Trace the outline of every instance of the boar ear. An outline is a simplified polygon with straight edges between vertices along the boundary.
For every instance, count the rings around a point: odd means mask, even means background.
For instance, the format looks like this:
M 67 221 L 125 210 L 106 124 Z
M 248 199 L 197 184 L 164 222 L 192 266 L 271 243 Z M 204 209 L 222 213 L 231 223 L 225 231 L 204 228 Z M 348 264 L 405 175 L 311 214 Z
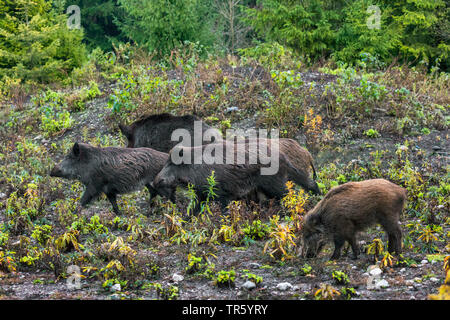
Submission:
M 123 135 L 129 139 L 132 137 L 132 132 L 131 127 L 123 124 L 119 124 L 119 128 Z
M 77 157 L 81 156 L 80 155 L 80 147 L 78 143 L 79 142 L 76 142 L 73 147 L 72 150 L 73 154 Z
M 78 158 L 85 157 L 87 153 L 88 149 L 84 144 L 80 144 L 77 142 L 76 142 L 73 147 L 72 150 L 73 154 Z

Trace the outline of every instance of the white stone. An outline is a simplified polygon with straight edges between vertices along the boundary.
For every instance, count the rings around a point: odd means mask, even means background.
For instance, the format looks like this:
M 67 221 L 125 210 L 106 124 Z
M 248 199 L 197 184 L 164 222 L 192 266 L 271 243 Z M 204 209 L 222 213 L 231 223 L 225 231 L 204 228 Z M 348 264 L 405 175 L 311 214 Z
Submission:
M 425 259 L 421 261 L 421 264 L 427 264 L 428 262 L 429 261 Z
M 291 284 L 287 282 L 285 282 L 277 284 L 276 288 L 281 291 L 285 291 L 292 288 L 292 284 Z
M 378 276 L 382 274 L 382 270 L 379 268 L 375 268 L 371 270 L 370 269 L 369 274 L 372 276 Z
M 389 287 L 389 283 L 384 279 L 381 280 L 377 282 L 376 281 L 375 288 L 378 289 L 385 288 Z
M 121 291 L 121 285 L 119 284 L 113 284 L 115 285 L 111 286 L 110 291 L 114 292 Z
M 439 279 L 435 277 L 431 277 L 430 280 L 430 281 L 435 282 L 439 282 Z
M 256 286 L 257 285 L 253 282 L 248 280 L 249 281 L 247 281 L 241 286 L 244 288 L 248 290 L 251 290 L 255 288 Z
M 184 280 L 184 277 L 183 276 L 176 273 L 174 275 L 173 273 L 172 280 L 175 282 L 180 282 Z

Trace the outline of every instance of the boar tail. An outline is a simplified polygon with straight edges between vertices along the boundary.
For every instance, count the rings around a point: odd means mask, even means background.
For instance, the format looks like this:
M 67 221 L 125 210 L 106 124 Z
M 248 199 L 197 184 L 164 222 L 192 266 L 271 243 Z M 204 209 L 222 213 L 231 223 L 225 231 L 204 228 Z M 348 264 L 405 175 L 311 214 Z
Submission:
M 289 178 L 293 179 L 294 182 L 302 187 L 306 190 L 311 191 L 315 194 L 321 194 L 320 190 L 316 182 L 309 177 L 305 172 L 299 170 L 291 164 L 291 163 L 287 158 L 286 161 L 288 170 L 287 171 Z
M 314 164 L 312 160 L 310 160 L 310 165 L 312 169 L 313 173 L 313 179 L 316 180 L 317 178 L 317 176 Z

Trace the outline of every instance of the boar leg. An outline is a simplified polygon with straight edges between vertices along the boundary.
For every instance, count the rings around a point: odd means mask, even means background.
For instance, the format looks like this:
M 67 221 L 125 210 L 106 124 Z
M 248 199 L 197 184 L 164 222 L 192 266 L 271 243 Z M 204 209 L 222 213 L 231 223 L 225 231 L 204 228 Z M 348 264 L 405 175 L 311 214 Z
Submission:
M 86 187 L 86 189 L 83 194 L 81 200 L 81 205 L 82 207 L 86 207 L 93 199 L 99 196 L 99 192 L 96 191 L 96 189 L 88 187 Z
M 397 221 L 393 220 L 395 221 L 382 221 L 381 225 L 387 234 L 388 236 L 388 251 L 391 253 L 401 254 L 401 243 L 402 235 L 400 226 L 399 226 Z
M 353 256 L 352 254 L 352 259 L 355 260 L 356 260 L 358 256 L 359 250 L 356 240 L 356 237 L 354 237 L 349 240 L 349 241 L 352 248 Z
M 387 232 L 388 234 L 388 251 L 391 253 L 401 254 L 401 239 L 402 235 L 401 234 L 401 230 L 399 226 L 397 226 L 396 230 L 394 230 Z
M 339 259 L 341 253 L 341 249 L 345 242 L 346 241 L 342 238 L 338 236 L 335 236 L 334 239 L 334 244 L 335 248 L 333 253 L 331 257 L 331 260 L 335 260 Z
M 116 215 L 120 215 L 121 213 L 118 207 L 117 202 L 117 195 L 112 193 L 106 193 L 107 197 L 113 207 L 113 211 L 114 211 Z

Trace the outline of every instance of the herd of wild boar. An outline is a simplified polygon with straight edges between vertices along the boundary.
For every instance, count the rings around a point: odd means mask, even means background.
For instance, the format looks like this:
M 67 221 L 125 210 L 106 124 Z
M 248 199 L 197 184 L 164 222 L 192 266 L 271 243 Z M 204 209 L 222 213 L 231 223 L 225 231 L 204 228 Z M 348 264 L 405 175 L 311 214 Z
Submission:
M 101 148 L 82 143 L 75 143 L 70 151 L 61 162 L 52 169 L 50 176 L 79 180 L 86 186 L 80 202 L 83 208 L 103 193 L 107 196 L 116 214 L 121 214 L 116 200 L 117 195 L 132 192 L 147 186 L 151 196 L 159 195 L 175 202 L 177 187 L 193 186 L 199 203 L 206 199 L 207 178 L 214 172 L 216 183 L 216 199 L 224 209 L 231 200 L 245 200 L 262 201 L 266 199 L 281 200 L 285 193 L 288 179 L 314 194 L 321 194 L 316 181 L 316 174 L 311 154 L 293 139 L 279 139 L 277 144 L 278 148 L 278 169 L 275 174 L 267 175 L 261 174 L 261 170 L 266 164 L 250 162 L 256 149 L 251 147 L 263 139 L 248 139 L 238 142 L 221 139 L 215 139 L 208 144 L 196 145 L 196 140 L 192 140 L 190 146 L 180 146 L 177 141 L 172 141 L 172 132 L 177 129 L 183 129 L 194 138 L 194 122 L 202 121 L 193 115 L 177 116 L 166 114 L 149 116 L 130 125 L 118 125 L 121 131 L 128 141 L 128 148 L 112 147 Z M 382 178 L 358 182 L 351 182 L 332 188 L 314 208 L 306 215 L 302 231 L 303 253 L 308 258 L 315 257 L 327 241 L 333 241 L 335 249 L 331 259 L 337 259 L 346 240 L 352 248 L 353 258 L 357 258 L 358 249 L 355 234 L 375 224 L 380 224 L 387 233 L 390 252 L 400 254 L 402 233 L 398 222 L 406 200 L 406 190 Z M 231 161 L 224 159 L 219 163 L 196 162 L 195 155 L 212 146 L 226 147 L 230 144 L 245 144 L 244 149 L 245 161 L 236 163 L 238 156 L 234 154 Z M 172 153 L 192 155 L 192 160 L 181 163 L 173 161 Z M 265 144 L 270 154 L 273 142 L 265 138 Z M 202 123 L 202 130 L 212 129 L 206 124 Z

